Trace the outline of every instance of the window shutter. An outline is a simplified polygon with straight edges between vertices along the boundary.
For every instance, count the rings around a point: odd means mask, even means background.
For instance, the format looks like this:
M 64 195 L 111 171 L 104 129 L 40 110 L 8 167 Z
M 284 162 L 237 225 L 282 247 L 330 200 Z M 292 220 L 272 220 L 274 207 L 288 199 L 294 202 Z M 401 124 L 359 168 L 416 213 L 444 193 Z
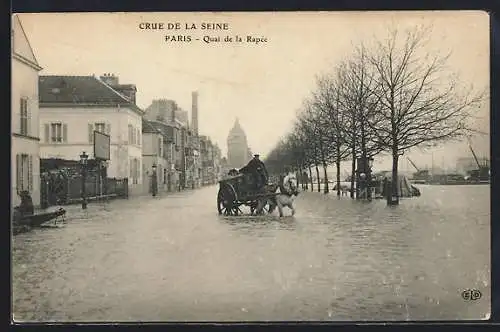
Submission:
M 33 157 L 34 156 L 30 155 L 28 157 L 28 189 L 30 193 L 32 192 L 33 188 Z
M 27 121 L 27 126 L 26 130 L 27 130 L 26 134 L 28 135 L 32 135 L 31 126 L 31 118 L 32 114 L 31 113 L 31 109 L 29 106 L 28 99 L 25 99 L 26 107 L 26 112 L 27 118 L 26 123 Z
M 106 125 L 106 133 L 107 135 L 111 135 L 111 125 L 112 124 L 108 123 Z
M 132 181 L 133 178 L 133 174 L 134 176 L 133 169 L 133 159 L 131 158 L 129 162 L 130 166 L 130 177 Z
M 93 143 L 93 134 L 94 128 L 93 124 L 88 124 L 88 135 L 89 143 Z
M 136 159 L 136 176 L 137 180 L 139 179 L 140 175 L 140 164 L 139 159 Z
M 68 127 L 67 129 L 67 124 L 63 124 L 62 132 L 63 130 L 62 137 L 62 141 L 65 143 L 67 143 L 67 139 L 68 131 L 67 133 Z
M 136 137 L 137 141 L 136 144 L 139 145 L 140 145 L 140 130 L 138 129 L 136 129 L 136 133 L 137 139 Z
M 19 193 L 20 192 L 22 188 L 21 187 L 21 156 L 20 154 L 16 154 L 16 184 L 15 184 L 17 192 Z
M 44 124 L 45 140 L 46 143 L 49 143 L 50 141 L 50 125 L 48 124 Z

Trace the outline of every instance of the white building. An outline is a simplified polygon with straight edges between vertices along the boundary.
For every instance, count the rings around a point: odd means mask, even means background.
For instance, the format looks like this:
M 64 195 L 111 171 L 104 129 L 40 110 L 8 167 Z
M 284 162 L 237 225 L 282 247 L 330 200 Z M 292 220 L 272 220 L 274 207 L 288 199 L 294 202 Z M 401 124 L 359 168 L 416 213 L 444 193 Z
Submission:
M 11 109 L 11 129 L 12 133 L 11 152 L 11 164 L 12 168 L 11 183 L 11 203 L 13 207 L 20 203 L 19 192 L 25 190 L 30 192 L 35 206 L 40 205 L 39 137 L 38 74 L 41 69 L 35 57 L 18 16 L 13 16 L 11 33 L 12 53 L 11 63 L 12 73 L 11 98 L 12 102 Z
M 103 132 L 110 135 L 110 160 L 108 164 L 108 178 L 129 178 L 129 195 L 141 190 L 142 180 L 141 172 L 142 158 L 141 136 L 143 111 L 135 103 L 135 97 L 136 89 L 134 85 L 120 85 L 116 76 L 107 74 L 98 78 L 94 76 L 40 76 L 39 82 L 40 96 L 40 129 L 43 134 L 40 146 L 40 156 L 45 159 L 56 158 L 68 160 L 79 160 L 79 155 L 84 151 L 92 158 L 94 157 L 93 148 L 93 134 L 94 130 Z

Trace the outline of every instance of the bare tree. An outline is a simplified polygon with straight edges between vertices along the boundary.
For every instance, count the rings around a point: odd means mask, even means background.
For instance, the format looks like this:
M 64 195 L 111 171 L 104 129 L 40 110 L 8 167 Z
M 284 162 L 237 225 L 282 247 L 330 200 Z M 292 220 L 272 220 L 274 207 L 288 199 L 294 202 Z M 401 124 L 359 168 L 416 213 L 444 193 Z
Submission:
M 322 123 L 324 135 L 326 141 L 329 158 L 336 164 L 337 197 L 341 195 L 340 180 L 340 173 L 341 161 L 348 157 L 349 149 L 346 144 L 346 138 L 347 132 L 344 127 L 346 122 L 346 113 L 341 110 L 339 101 L 340 95 L 339 86 L 337 77 L 329 74 L 326 74 L 318 77 L 317 82 L 317 90 L 314 95 L 314 101 L 315 105 L 319 111 L 319 116 L 324 120 Z
M 304 101 L 304 108 L 303 112 L 299 115 L 298 122 L 299 131 L 302 133 L 310 147 L 310 157 L 312 164 L 315 168 L 317 181 L 317 189 L 319 193 L 321 191 L 320 186 L 319 166 L 321 162 L 321 142 L 317 139 L 319 131 L 319 127 L 316 121 L 314 112 L 309 101 Z M 311 186 L 313 183 L 311 177 Z
M 423 147 L 435 145 L 441 142 L 461 138 L 467 131 L 467 121 L 471 110 L 478 106 L 482 99 L 482 94 L 475 94 L 459 87 L 456 77 L 446 75 L 446 65 L 449 55 L 430 54 L 426 48 L 429 28 L 416 28 L 405 32 L 401 37 L 397 29 L 391 30 L 387 39 L 377 41 L 373 49 L 366 53 L 367 60 L 372 68 L 372 78 L 376 83 L 367 89 L 376 97 L 377 103 L 375 107 L 376 115 L 369 124 L 375 134 L 376 143 L 392 153 L 392 193 L 395 198 L 389 204 L 399 204 L 397 183 L 398 175 L 398 159 L 407 150 L 416 146 Z
M 366 161 L 384 149 L 375 138 L 376 134 L 372 127 L 369 126 L 369 122 L 375 117 L 378 102 L 378 98 L 373 93 L 376 82 L 372 73 L 370 73 L 370 67 L 367 60 L 365 47 L 362 43 L 354 52 L 351 59 L 338 69 L 341 82 L 341 100 L 344 108 L 350 114 L 351 132 L 347 137 L 350 138 L 352 160 L 351 197 L 353 197 L 353 186 L 355 178 L 356 162 L 358 156 L 365 164 L 357 166 L 359 171 L 361 166 L 363 172 L 369 171 L 366 167 Z M 356 191 L 359 193 L 360 188 L 356 187 Z M 359 199 L 359 194 L 355 196 Z

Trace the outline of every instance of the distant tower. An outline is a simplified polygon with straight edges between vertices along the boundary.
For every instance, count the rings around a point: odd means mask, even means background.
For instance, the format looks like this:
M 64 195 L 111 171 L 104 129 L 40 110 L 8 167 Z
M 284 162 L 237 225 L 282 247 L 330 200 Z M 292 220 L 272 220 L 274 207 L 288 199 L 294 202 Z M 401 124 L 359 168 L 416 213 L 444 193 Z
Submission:
M 192 119 L 192 127 L 193 131 L 197 136 L 198 134 L 198 93 L 197 91 L 193 91 L 192 94 L 192 113 L 191 111 Z
M 244 131 L 239 122 L 239 118 L 236 118 L 233 128 L 230 131 L 227 139 L 228 153 L 228 166 L 232 168 L 240 168 L 244 166 L 249 160 L 248 152 L 249 152 L 246 135 Z

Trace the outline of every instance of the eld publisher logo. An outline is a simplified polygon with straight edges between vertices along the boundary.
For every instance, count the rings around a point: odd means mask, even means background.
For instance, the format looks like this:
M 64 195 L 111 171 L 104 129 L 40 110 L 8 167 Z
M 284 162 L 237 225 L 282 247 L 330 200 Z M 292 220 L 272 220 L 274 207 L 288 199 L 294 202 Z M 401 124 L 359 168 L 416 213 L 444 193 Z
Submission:
M 473 289 L 465 289 L 461 294 L 462 298 L 466 301 L 475 301 L 479 300 L 482 296 L 481 292 L 479 290 Z

